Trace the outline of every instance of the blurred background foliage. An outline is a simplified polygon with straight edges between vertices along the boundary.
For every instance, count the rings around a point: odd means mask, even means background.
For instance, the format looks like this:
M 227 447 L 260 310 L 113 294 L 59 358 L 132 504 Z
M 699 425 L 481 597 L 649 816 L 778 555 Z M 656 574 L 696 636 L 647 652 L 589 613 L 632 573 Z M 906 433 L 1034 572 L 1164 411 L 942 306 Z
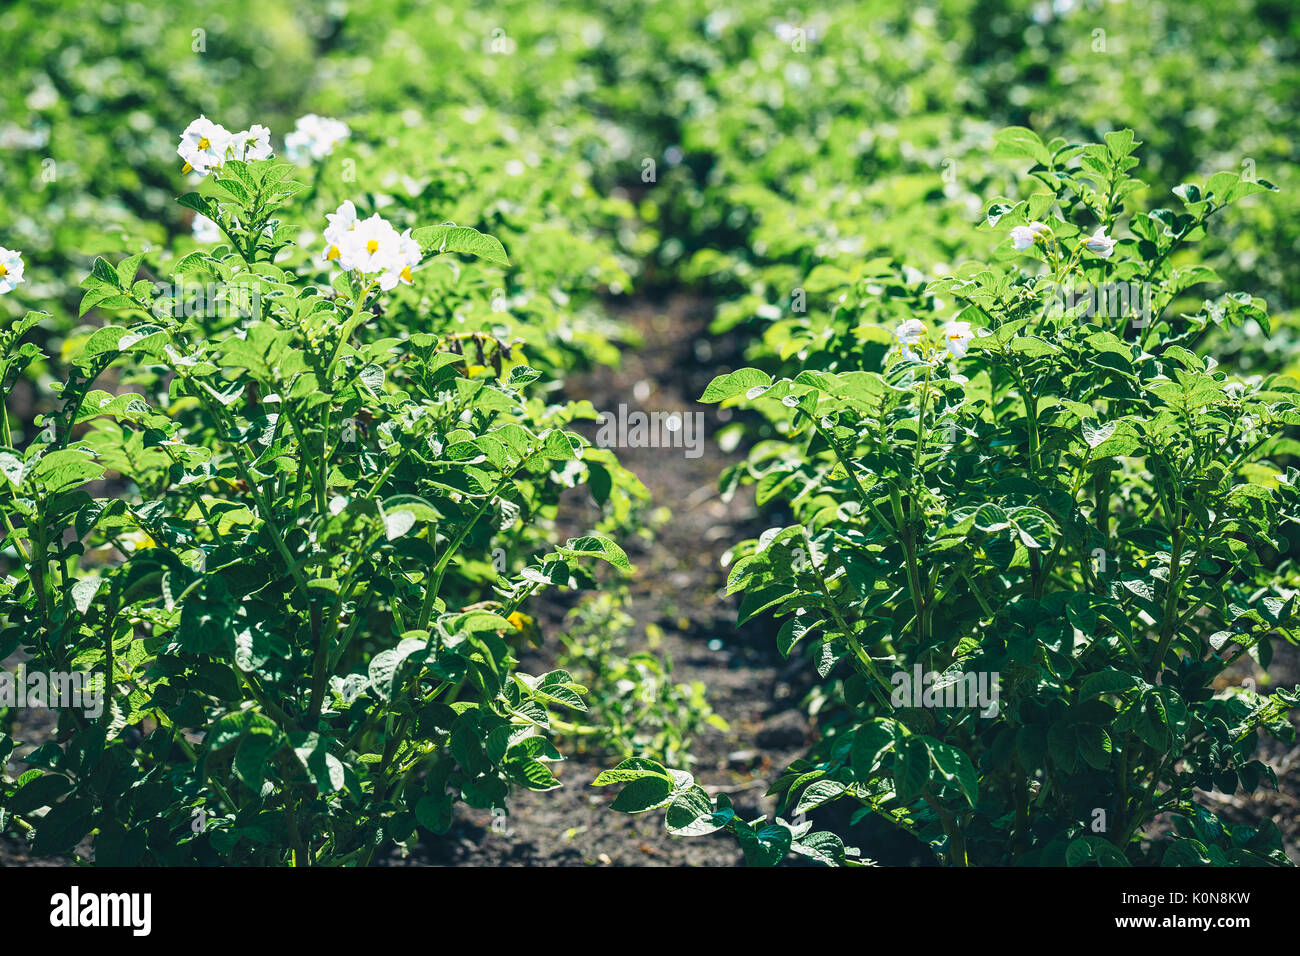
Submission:
M 302 222 L 318 221 L 344 197 L 407 225 L 451 220 L 497 233 L 512 254 L 511 268 L 432 276 L 408 293 L 403 322 L 520 334 L 548 366 L 615 361 L 620 333 L 601 316 L 602 296 L 689 285 L 721 301 L 714 330 L 742 329 L 755 362 L 814 345 L 837 311 L 861 309 L 884 274 L 919 283 L 986 252 L 992 239 L 974 231 L 988 196 L 1014 193 L 1013 164 L 992 156 L 991 132 L 1010 123 L 1084 142 L 1125 126 L 1138 131 L 1151 206 L 1167 205 L 1172 187 L 1225 168 L 1272 181 L 1283 193 L 1242 203 L 1203 250 L 1226 284 L 1265 297 L 1275 318 L 1271 337 L 1249 324 L 1215 344 L 1216 355 L 1247 369 L 1300 368 L 1293 315 L 1300 292 L 1300 195 L 1294 122 L 1300 42 L 1300 9 L 1284 0 L 1055 0 L 880 0 L 799 5 L 791 0 L 656 0 L 369 2 L 26 0 L 0 10 L 0 58 L 9 77 L 0 88 L 0 244 L 24 252 L 28 281 L 0 305 L 8 316 L 36 307 L 53 313 L 42 331 L 54 348 L 104 319 L 77 316 L 78 282 L 100 251 L 149 247 L 162 259 L 191 249 L 190 214 L 172 199 L 186 189 L 175 147 L 180 130 L 200 112 L 232 129 L 268 124 L 278 149 L 298 116 L 310 111 L 346 120 L 353 137 L 308 176 Z M 319 237 L 303 234 L 301 262 L 317 257 Z M 807 296 L 806 312 L 791 314 L 795 289 Z

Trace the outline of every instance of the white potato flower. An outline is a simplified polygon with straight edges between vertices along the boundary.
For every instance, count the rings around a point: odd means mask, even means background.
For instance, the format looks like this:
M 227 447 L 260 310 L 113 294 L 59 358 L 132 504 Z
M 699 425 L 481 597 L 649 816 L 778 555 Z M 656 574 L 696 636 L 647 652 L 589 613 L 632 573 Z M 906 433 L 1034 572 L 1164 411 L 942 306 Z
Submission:
M 20 252 L 0 247 L 0 294 L 8 293 L 23 281 L 24 265 Z
M 379 274 L 379 287 L 387 292 L 401 283 L 411 284 L 412 278 L 411 269 L 421 261 L 423 253 L 419 243 L 413 238 L 409 229 L 400 234 L 379 213 L 360 221 L 352 201 L 344 201 L 334 213 L 327 214 L 328 225 L 324 231 L 326 261 L 336 261 L 344 271 L 355 271 L 368 275 Z
M 401 237 L 390 223 L 378 213 L 359 222 L 344 237 L 340 245 L 340 265 L 347 271 L 358 271 L 364 274 L 380 273 L 388 270 L 391 263 L 396 262 L 400 256 Z
M 232 144 L 233 137 L 229 131 L 202 115 L 190 123 L 181 135 L 181 142 L 177 151 L 185 163 L 184 172 L 196 171 L 203 177 L 213 168 L 220 168 L 228 157 L 228 151 Z
M 917 319 L 909 319 L 900 324 L 895 331 L 895 338 L 901 345 L 912 345 L 918 343 L 926 333 L 926 329 L 923 323 Z
M 343 243 L 347 235 L 356 227 L 358 220 L 354 204 L 349 200 L 343 202 L 334 213 L 330 213 L 326 216 L 328 224 L 323 233 L 326 245 L 324 256 L 327 260 L 335 260 L 341 257 Z
M 394 255 L 390 261 L 386 270 L 380 277 L 380 288 L 387 292 L 400 282 L 412 284 L 411 268 L 422 260 L 422 251 L 419 244 L 411 236 L 411 232 L 408 228 L 399 238 Z
M 963 321 L 953 320 L 946 323 L 943 329 L 946 349 L 953 357 L 959 359 L 965 356 L 974 335 L 970 323 Z
M 286 157 L 295 163 L 305 160 L 319 161 L 330 155 L 338 143 L 350 136 L 350 128 L 341 121 L 312 114 L 307 114 L 297 120 L 294 131 L 285 136 Z
M 1085 248 L 1102 258 L 1107 259 L 1112 255 L 1116 244 L 1116 240 L 1105 235 L 1104 227 L 1099 227 L 1093 235 L 1085 239 L 1083 243 Z
M 917 344 L 928 335 L 925 325 L 919 319 L 910 319 L 901 323 L 895 330 L 895 338 L 898 343 L 904 357 L 913 361 L 920 361 L 919 357 L 910 347 Z
M 1043 223 L 1035 222 L 1025 226 L 1016 226 L 1009 231 L 1013 246 L 1016 251 L 1025 251 L 1033 246 L 1037 236 L 1050 232 L 1049 228 Z
M 177 152 L 185 162 L 183 173 L 194 171 L 203 177 L 214 169 L 219 169 L 230 159 L 245 161 L 268 159 L 273 156 L 270 129 L 259 124 L 253 124 L 249 129 L 233 133 L 202 115 L 187 126 L 181 137 Z
M 232 158 L 247 161 L 268 159 L 274 156 L 270 141 L 271 137 L 269 129 L 261 125 L 255 124 L 247 130 L 242 131 L 233 135 L 230 150 Z

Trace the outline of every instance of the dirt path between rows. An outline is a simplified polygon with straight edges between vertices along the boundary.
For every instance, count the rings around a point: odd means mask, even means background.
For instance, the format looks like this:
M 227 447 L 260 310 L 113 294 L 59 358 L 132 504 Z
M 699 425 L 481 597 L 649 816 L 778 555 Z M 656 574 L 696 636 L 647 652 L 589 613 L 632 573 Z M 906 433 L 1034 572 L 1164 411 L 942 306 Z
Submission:
M 625 350 L 620 368 L 598 368 L 569 377 L 565 397 L 590 400 L 598 411 L 631 410 L 704 414 L 706 439 L 699 457 L 689 459 L 681 448 L 617 448 L 620 461 L 646 484 L 654 507 L 670 507 L 673 518 L 657 531 L 652 542 L 624 541 L 637 572 L 630 580 L 632 627 L 628 652 L 644 649 L 646 626 L 656 625 L 663 633 L 654 651 L 672 658 L 674 681 L 703 681 L 713 709 L 729 723 L 729 731 L 706 729 L 693 743 L 695 779 L 711 791 L 726 791 L 746 818 L 774 812 L 773 803 L 763 796 L 777 773 L 803 751 L 810 738 L 809 722 L 797 705 L 802 695 L 801 670 L 778 657 L 771 633 L 760 628 L 735 628 L 737 601 L 726 596 L 721 556 L 733 543 L 760 532 L 751 495 L 743 492 L 724 503 L 717 490 L 719 472 L 741 456 L 722 452 L 713 438 L 728 413 L 695 402 L 712 377 L 737 365 L 727 343 L 706 336 L 711 309 L 707 301 L 677 295 L 660 302 L 641 300 L 613 307 L 642 342 Z M 395 854 L 390 864 L 479 865 L 738 865 L 742 856 L 730 837 L 674 838 L 664 830 L 662 812 L 630 816 L 608 810 L 617 789 L 591 788 L 595 774 L 617 762 L 616 755 L 572 753 L 572 745 L 560 748 L 569 759 L 552 767 L 565 786 L 556 791 L 512 794 L 508 821 L 494 823 L 491 813 L 458 805 L 449 834 L 429 838 L 404 861 Z M 522 669 L 534 673 L 552 666 L 566 603 L 532 608 L 548 640 L 538 652 L 525 655 Z M 565 505 L 565 532 L 577 534 L 596 516 L 582 489 Z

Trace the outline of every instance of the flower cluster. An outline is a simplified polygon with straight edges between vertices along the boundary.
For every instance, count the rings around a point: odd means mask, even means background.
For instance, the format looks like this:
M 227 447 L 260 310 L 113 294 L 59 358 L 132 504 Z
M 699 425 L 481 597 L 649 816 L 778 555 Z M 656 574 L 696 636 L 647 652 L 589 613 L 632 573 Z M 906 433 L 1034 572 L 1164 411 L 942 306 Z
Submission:
M 0 247 L 0 295 L 11 291 L 23 280 L 24 264 L 20 252 Z
M 901 323 L 895 331 L 895 338 L 903 357 L 911 361 L 933 361 L 943 351 L 957 359 L 964 357 L 974 336 L 970 323 L 958 320 L 950 320 L 942 327 L 942 346 L 932 343 L 928 328 L 919 319 L 910 319 Z
M 177 151 L 185 162 L 183 172 L 195 171 L 201 176 L 205 176 L 214 169 L 219 169 L 229 160 L 256 160 L 272 158 L 273 154 L 270 143 L 270 130 L 264 126 L 255 124 L 248 129 L 235 133 L 231 132 L 202 115 L 189 124 L 183 133 Z
M 333 152 L 336 145 L 350 135 L 349 127 L 341 121 L 312 114 L 307 114 L 297 120 L 294 131 L 285 136 L 286 155 L 293 163 L 305 160 L 320 161 Z
M 1037 243 L 1046 245 L 1052 238 L 1051 228 L 1040 222 L 1033 222 L 1026 225 L 1015 226 L 1009 231 L 1013 247 L 1017 251 L 1026 251 Z M 1084 239 L 1082 243 L 1083 247 L 1103 259 L 1108 259 L 1113 253 L 1116 242 L 1113 238 L 1107 237 L 1104 226 L 1098 228 L 1093 235 Z
M 409 229 L 400 234 L 379 213 L 360 221 L 352 201 L 345 201 L 335 213 L 327 214 L 328 225 L 324 232 L 326 247 L 324 258 L 338 263 L 346 271 L 355 271 L 365 275 L 379 274 L 379 287 L 387 292 L 402 281 L 410 285 L 412 279 L 410 269 L 419 263 L 422 257 L 420 245 L 411 236 Z

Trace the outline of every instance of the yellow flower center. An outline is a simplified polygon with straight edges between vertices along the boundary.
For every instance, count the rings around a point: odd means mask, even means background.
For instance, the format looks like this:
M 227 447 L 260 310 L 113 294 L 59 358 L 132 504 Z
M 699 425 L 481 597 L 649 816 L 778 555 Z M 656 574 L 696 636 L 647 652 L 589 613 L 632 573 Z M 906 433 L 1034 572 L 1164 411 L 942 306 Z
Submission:
M 339 258 L 341 254 L 339 248 L 335 245 L 331 245 L 326 256 L 327 260 L 333 260 Z
M 9 270 L 7 268 L 3 263 L 0 263 L 0 279 L 7 275 Z
M 367 252 L 372 254 L 378 251 L 379 247 L 378 241 L 373 239 L 367 242 L 366 247 Z
M 209 149 L 211 145 L 210 140 L 206 137 L 201 137 L 198 142 L 198 149 L 205 150 Z
M 409 283 L 413 281 L 409 266 L 407 266 L 402 268 L 399 274 L 400 278 Z M 0 268 L 4 268 L 1 265 Z
M 182 172 L 187 174 L 194 168 L 190 163 L 186 162 L 183 167 Z

